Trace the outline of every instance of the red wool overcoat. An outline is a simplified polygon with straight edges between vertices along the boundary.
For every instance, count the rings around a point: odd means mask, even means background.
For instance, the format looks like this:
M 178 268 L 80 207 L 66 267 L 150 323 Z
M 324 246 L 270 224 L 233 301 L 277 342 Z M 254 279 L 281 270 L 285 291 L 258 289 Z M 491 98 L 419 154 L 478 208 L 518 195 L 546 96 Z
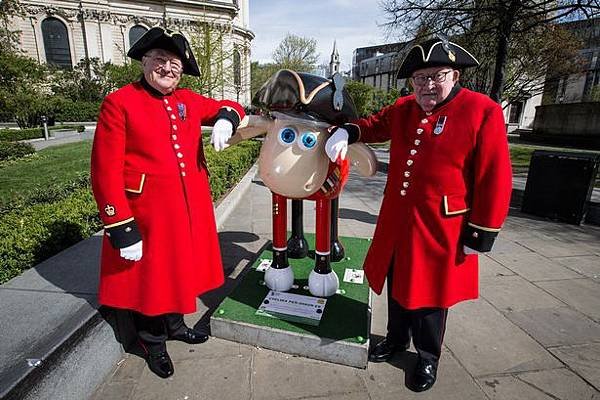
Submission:
M 507 216 L 512 186 L 510 161 L 504 117 L 500 106 L 484 95 L 462 88 L 450 101 L 429 113 L 423 111 L 412 96 L 400 98 L 391 106 L 370 117 L 357 121 L 360 131 L 360 140 L 364 142 L 380 142 L 390 140 L 390 160 L 387 183 L 374 237 L 366 258 L 364 268 L 370 284 L 374 291 L 380 295 L 389 267 L 394 268 L 392 295 L 403 307 L 410 309 L 426 307 L 449 307 L 460 301 L 478 298 L 478 255 L 464 255 L 463 248 L 465 231 L 469 230 L 473 238 L 498 232 Z
M 156 315 L 166 313 L 190 313 L 196 311 L 196 296 L 223 284 L 224 276 L 201 138 L 201 124 L 211 125 L 222 110 L 237 114 L 236 118 L 243 118 L 243 109 L 236 102 L 211 100 L 186 89 L 178 89 L 172 94 L 162 97 L 149 93 L 140 82 L 128 85 L 107 96 L 102 104 L 93 145 L 91 173 L 92 187 L 105 229 L 102 251 L 99 302 L 109 306 L 135 310 L 147 315 Z M 119 248 L 126 247 L 139 239 L 127 240 L 127 236 L 135 233 L 142 238 L 143 256 L 137 263 L 120 257 Z

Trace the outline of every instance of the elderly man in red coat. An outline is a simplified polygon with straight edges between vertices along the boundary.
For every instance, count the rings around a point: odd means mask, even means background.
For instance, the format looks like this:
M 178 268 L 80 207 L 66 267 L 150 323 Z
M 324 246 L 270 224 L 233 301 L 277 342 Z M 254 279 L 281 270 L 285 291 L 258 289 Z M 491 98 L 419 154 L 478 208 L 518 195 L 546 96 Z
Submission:
M 460 46 L 445 39 L 435 38 L 411 47 L 399 71 L 399 77 L 410 79 L 415 94 L 399 98 L 394 104 L 371 116 L 337 128 L 327 143 L 326 150 L 332 159 L 342 156 L 348 144 L 359 140 L 367 143 L 390 141 L 390 160 L 387 183 L 373 241 L 366 258 L 364 268 L 372 289 L 380 295 L 387 276 L 388 298 L 388 330 L 386 338 L 372 348 L 369 357 L 372 362 L 387 361 L 393 354 L 408 349 L 411 337 L 419 358 L 408 384 L 413 391 L 429 390 L 435 382 L 446 322 L 448 308 L 458 302 L 478 297 L 478 253 L 489 251 L 507 215 L 511 191 L 511 169 L 504 118 L 501 107 L 486 96 L 461 87 L 459 83 L 460 69 L 478 65 L 473 56 Z
M 102 251 L 99 302 L 107 306 L 131 310 L 140 345 L 144 349 L 149 368 L 163 379 L 173 374 L 173 366 L 165 345 L 167 338 L 190 343 L 201 343 L 208 339 L 206 332 L 186 327 L 182 315 L 196 311 L 196 297 L 223 284 L 224 276 L 202 143 L 201 126 L 214 124 L 213 139 L 216 147 L 223 147 L 244 116 L 242 107 L 235 102 L 210 99 L 186 89 L 176 89 L 183 73 L 199 76 L 199 70 L 188 41 L 182 34 L 158 27 L 151 29 L 129 49 L 128 56 L 143 63 L 143 76 L 140 81 L 127 85 L 106 97 L 101 107 L 92 152 L 91 178 L 93 191 L 105 229 Z

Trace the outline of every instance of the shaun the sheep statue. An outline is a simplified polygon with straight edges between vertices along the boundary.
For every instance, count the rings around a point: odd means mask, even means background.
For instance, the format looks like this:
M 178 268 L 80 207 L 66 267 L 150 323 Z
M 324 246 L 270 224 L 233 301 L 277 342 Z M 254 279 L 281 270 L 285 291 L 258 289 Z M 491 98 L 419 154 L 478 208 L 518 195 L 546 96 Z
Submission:
M 314 75 L 285 70 L 280 70 L 269 79 L 255 95 L 252 104 L 265 114 L 248 116 L 247 125 L 243 121 L 236 133 L 229 141 L 229 145 L 266 133 L 259 157 L 259 169 L 261 178 L 272 194 L 273 248 L 273 262 L 265 273 L 265 283 L 271 290 L 288 291 L 294 283 L 294 274 L 288 262 L 288 251 L 286 235 L 287 215 L 287 199 L 316 201 L 316 234 L 315 267 L 309 276 L 308 285 L 312 296 L 326 297 L 335 294 L 339 286 L 339 279 L 330 266 L 331 228 L 331 202 L 338 197 L 348 177 L 349 164 L 355 165 L 363 176 L 372 176 L 376 171 L 377 161 L 373 151 L 360 142 L 348 147 L 348 157 L 331 162 L 325 152 L 325 145 L 331 126 L 343 124 L 357 117 L 354 105 L 344 86 L 343 78 L 337 74 L 330 80 Z

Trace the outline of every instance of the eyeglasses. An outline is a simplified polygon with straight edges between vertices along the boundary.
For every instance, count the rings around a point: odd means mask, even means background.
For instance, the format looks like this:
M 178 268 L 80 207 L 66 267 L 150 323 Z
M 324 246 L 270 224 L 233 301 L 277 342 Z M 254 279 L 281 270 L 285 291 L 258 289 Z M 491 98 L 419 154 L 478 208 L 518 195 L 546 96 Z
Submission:
M 446 71 L 440 71 L 434 74 L 430 75 L 416 75 L 411 77 L 412 82 L 417 85 L 421 86 L 426 84 L 430 80 L 436 83 L 443 83 L 446 79 L 448 73 L 453 72 L 453 70 L 448 70 Z
M 183 68 L 182 64 L 176 59 L 169 59 L 165 57 L 159 56 L 149 56 L 157 66 L 165 69 L 168 62 L 170 65 L 170 69 L 173 73 L 178 75 L 182 72 Z

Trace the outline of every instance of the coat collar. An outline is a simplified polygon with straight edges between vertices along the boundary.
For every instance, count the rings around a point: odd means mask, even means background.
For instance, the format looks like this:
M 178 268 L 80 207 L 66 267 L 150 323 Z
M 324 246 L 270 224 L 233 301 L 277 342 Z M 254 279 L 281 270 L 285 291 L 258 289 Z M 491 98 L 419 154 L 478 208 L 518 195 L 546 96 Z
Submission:
M 443 101 L 435 106 L 433 110 L 434 111 L 438 110 L 438 109 L 447 104 L 457 95 L 462 88 L 458 82 L 457 82 L 454 86 L 449 94 L 444 101 Z
M 147 81 L 143 75 L 140 80 L 141 86 L 150 94 L 155 97 L 160 97 L 158 98 L 167 97 L 171 95 L 172 95 L 174 91 L 170 93 L 166 94 L 164 94 L 159 91 L 151 86 Z

